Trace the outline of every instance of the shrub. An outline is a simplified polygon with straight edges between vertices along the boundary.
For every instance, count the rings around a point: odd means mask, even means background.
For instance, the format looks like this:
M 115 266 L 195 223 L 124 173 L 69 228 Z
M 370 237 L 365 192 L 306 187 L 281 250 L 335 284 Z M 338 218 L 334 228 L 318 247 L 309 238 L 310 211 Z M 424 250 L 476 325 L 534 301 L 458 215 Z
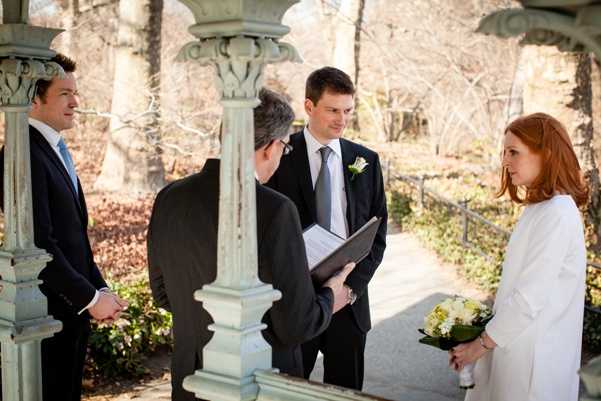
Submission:
M 393 219 L 403 228 L 403 222 L 407 217 L 411 215 L 413 211 L 411 206 L 412 198 L 408 195 L 404 193 L 398 191 L 394 191 L 388 197 L 389 201 L 388 210 Z
M 112 324 L 92 323 L 92 332 L 90 336 L 86 371 L 88 375 L 107 377 L 135 377 L 147 372 L 142 363 L 147 356 L 161 346 L 168 346 L 172 343 L 171 330 L 172 323 L 171 314 L 154 306 L 147 278 L 127 283 L 114 282 L 110 284 L 112 289 L 121 297 L 129 302 L 128 308 L 121 316 L 119 320 Z

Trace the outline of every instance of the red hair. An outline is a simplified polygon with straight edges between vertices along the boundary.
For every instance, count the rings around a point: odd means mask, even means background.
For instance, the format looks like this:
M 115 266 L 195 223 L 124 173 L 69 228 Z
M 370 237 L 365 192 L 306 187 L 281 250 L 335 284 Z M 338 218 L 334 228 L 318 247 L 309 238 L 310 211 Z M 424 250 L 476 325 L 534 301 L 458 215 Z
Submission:
M 505 133 L 510 132 L 517 137 L 533 152 L 542 156 L 542 170 L 530 187 L 526 189 L 523 198 L 518 193 L 518 187 L 512 184 L 507 168 L 503 167 L 501 175 L 501 187 L 497 194 L 497 198 L 508 192 L 512 200 L 517 203 L 532 204 L 550 199 L 558 192 L 570 195 L 579 207 L 583 206 L 588 202 L 589 188 L 584 178 L 578 161 L 566 129 L 558 120 L 544 113 L 537 113 L 517 118 L 505 129 Z

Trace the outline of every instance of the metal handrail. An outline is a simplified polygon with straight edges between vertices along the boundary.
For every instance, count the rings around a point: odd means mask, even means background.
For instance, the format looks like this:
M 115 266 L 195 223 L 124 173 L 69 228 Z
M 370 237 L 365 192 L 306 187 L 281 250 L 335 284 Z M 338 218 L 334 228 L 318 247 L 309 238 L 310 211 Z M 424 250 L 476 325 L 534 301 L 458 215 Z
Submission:
M 412 183 L 425 193 L 445 204 L 453 207 L 463 212 L 475 220 L 479 221 L 501 234 L 509 237 L 511 233 L 475 212 L 457 202 L 451 200 L 431 189 L 425 188 L 423 179 L 417 179 L 413 177 L 404 175 L 396 175 L 396 178 Z

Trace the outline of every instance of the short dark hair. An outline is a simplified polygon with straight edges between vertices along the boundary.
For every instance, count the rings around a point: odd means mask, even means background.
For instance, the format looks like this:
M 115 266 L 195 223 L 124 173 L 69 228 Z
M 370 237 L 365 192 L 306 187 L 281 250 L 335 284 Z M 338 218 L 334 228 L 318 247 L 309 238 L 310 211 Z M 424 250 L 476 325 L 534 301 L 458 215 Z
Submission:
M 280 95 L 268 89 L 262 88 L 259 94 L 260 105 L 254 109 L 255 150 L 256 150 L 276 140 L 284 138 L 289 132 L 290 127 L 294 119 L 294 113 L 291 107 L 285 99 Z
M 76 62 L 68 57 L 58 52 L 50 61 L 56 63 L 62 67 L 65 73 L 73 73 L 76 69 Z M 39 96 L 42 101 L 45 101 L 47 91 L 52 81 L 53 80 L 38 80 L 36 87 L 36 95 Z
M 316 105 L 326 90 L 335 94 L 346 94 L 355 95 L 355 87 L 350 77 L 345 72 L 333 67 L 324 67 L 312 72 L 306 80 L 305 98 L 310 100 Z

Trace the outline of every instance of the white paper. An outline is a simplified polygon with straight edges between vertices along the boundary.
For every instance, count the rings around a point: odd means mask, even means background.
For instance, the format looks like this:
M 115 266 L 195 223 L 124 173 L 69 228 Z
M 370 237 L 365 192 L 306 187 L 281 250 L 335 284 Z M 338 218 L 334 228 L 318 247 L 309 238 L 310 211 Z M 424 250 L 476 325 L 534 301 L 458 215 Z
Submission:
M 309 268 L 311 270 L 317 266 L 320 261 L 321 261 L 344 243 L 345 240 L 337 236 L 319 225 L 315 224 L 307 229 L 303 234 Z

